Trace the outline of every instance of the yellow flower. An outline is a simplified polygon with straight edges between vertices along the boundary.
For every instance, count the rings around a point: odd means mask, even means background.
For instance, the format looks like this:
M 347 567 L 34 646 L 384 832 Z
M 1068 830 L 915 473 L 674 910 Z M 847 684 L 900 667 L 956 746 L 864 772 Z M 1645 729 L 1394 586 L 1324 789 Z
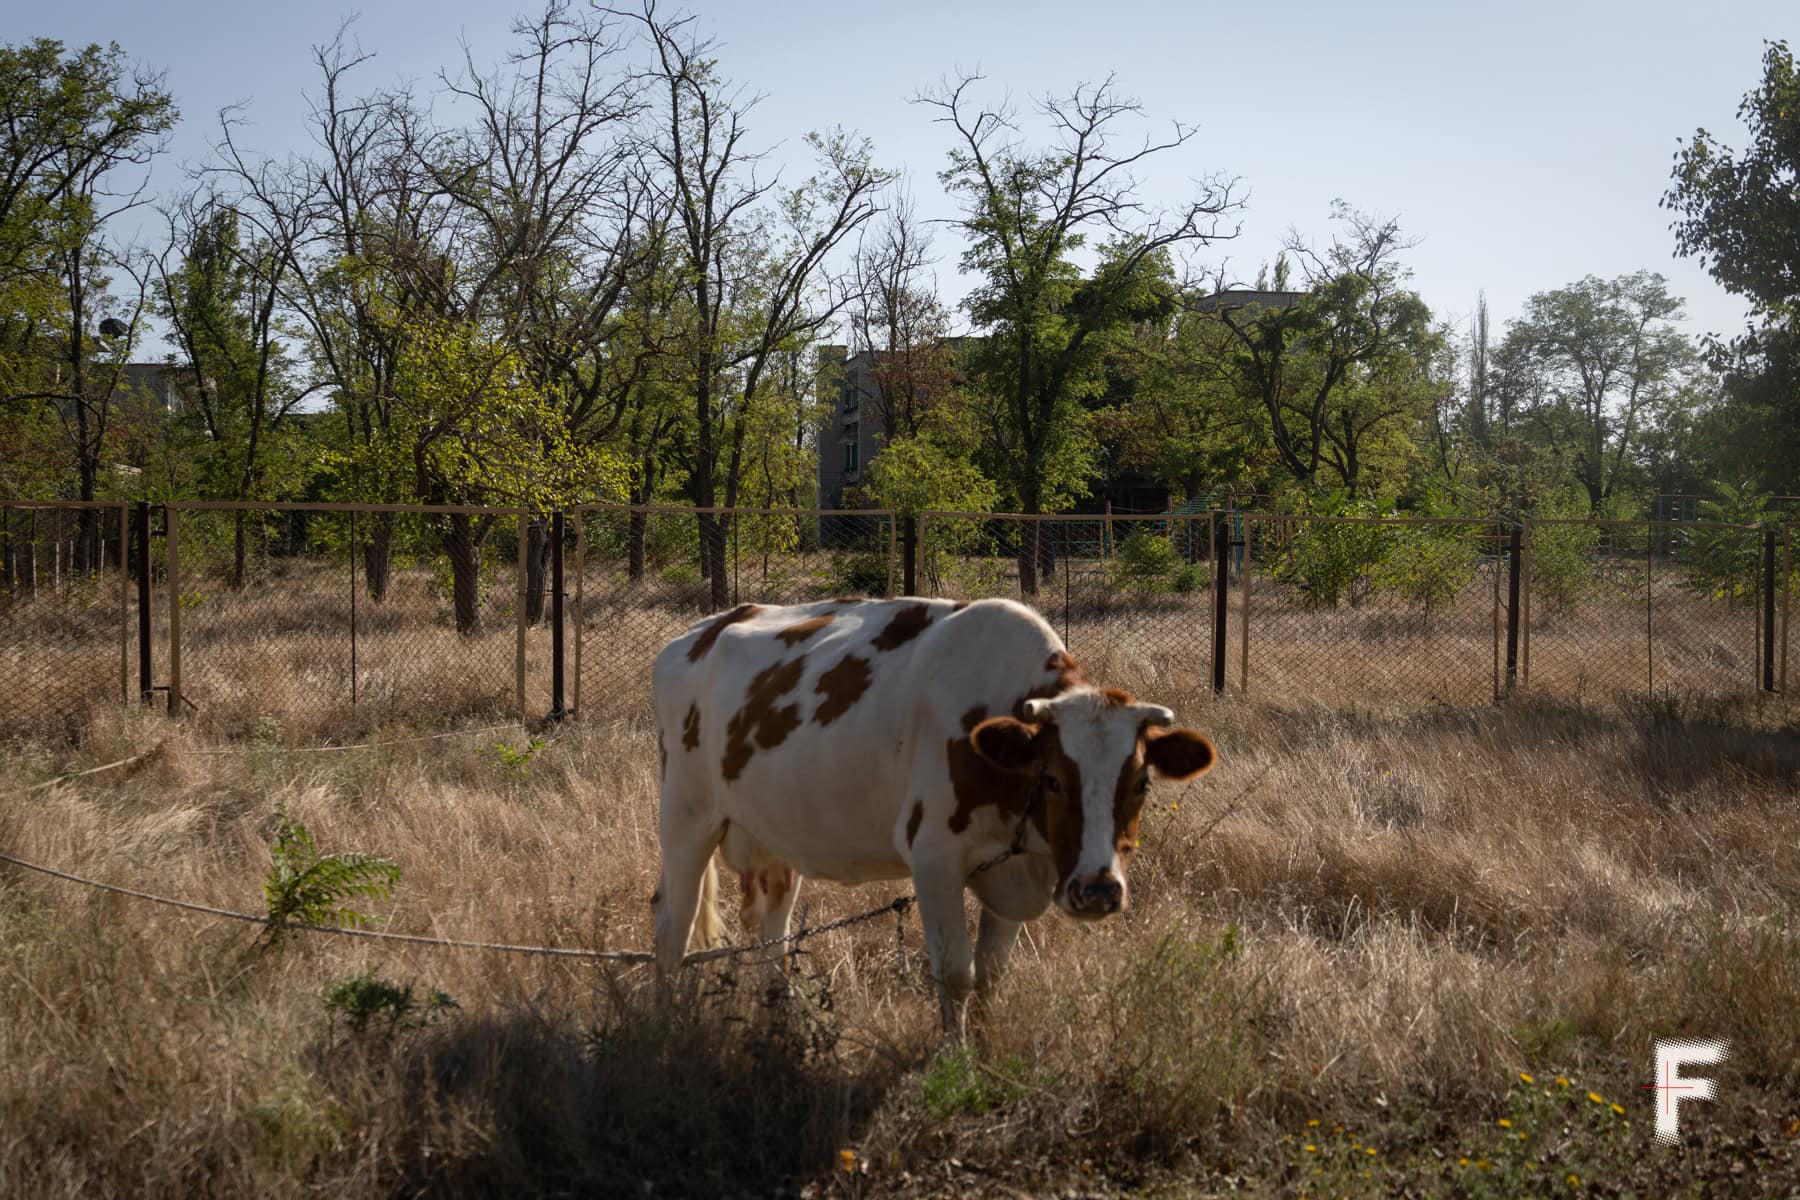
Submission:
M 1316 1145 L 1308 1143 L 1305 1147 L 1305 1151 L 1316 1153 L 1317 1149 Z
M 1592 1091 L 1588 1091 L 1587 1096 L 1590 1101 L 1597 1104 L 1604 1104 L 1605 1102 L 1602 1096 Z
M 840 1149 L 839 1158 L 841 1169 L 847 1172 L 854 1172 L 856 1164 L 856 1152 L 852 1149 Z
M 1519 1140 L 1524 1141 L 1528 1140 L 1528 1133 L 1522 1131 L 1517 1134 Z
M 1615 1103 L 1610 1106 L 1616 1115 L 1625 1115 L 1625 1109 L 1620 1104 Z
M 1369 1156 L 1374 1156 L 1378 1153 L 1374 1147 L 1368 1147 L 1364 1149 Z
M 1567 1183 L 1572 1187 L 1578 1187 L 1580 1182 L 1578 1176 L 1572 1173 L 1567 1176 Z
M 1317 1119 L 1312 1119 L 1307 1122 L 1308 1127 L 1318 1127 L 1321 1122 Z
M 1467 1157 L 1459 1157 L 1458 1162 L 1459 1166 L 1468 1166 L 1470 1161 Z
M 1511 1128 L 1512 1122 L 1507 1118 L 1500 1118 L 1497 1122 L 1498 1125 L 1503 1128 Z
M 1343 1131 L 1343 1127 L 1340 1125 L 1334 1126 L 1333 1133 L 1336 1134 L 1341 1134 Z
M 1477 1160 L 1476 1166 L 1483 1171 L 1489 1170 L 1491 1165 L 1487 1159 Z
M 1533 1076 L 1527 1073 L 1521 1072 L 1519 1076 L 1521 1081 L 1527 1084 L 1531 1084 L 1535 1082 Z
M 1555 1078 L 1555 1082 L 1559 1087 L 1566 1088 L 1570 1086 L 1570 1081 L 1566 1078 L 1560 1075 Z

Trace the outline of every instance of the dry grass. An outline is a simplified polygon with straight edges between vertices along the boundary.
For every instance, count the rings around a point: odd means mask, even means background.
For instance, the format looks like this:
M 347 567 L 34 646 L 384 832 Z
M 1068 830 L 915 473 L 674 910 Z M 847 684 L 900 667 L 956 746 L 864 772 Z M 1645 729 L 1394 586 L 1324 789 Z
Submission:
M 1141 688 L 1214 733 L 1223 765 L 1197 786 L 1155 791 L 1127 919 L 1092 928 L 1046 917 L 981 1015 L 967 1053 L 940 1055 L 917 927 L 880 920 L 808 943 L 794 997 L 771 997 L 756 966 L 711 969 L 687 1008 L 659 1012 L 645 971 L 337 939 L 298 939 L 278 953 L 256 951 L 251 928 L 170 912 L 0 866 L 0 1195 L 767 1194 L 814 1184 L 814 1193 L 1204 1192 L 1505 1195 L 1566 1190 L 1566 1178 L 1648 1194 L 1764 1194 L 1800 1183 L 1800 932 L 1800 731 L 1779 711 L 1675 703 L 1380 711 L 1211 698 L 1201 670 L 1174 668 L 1122 638 L 1081 649 L 1102 678 Z M 256 909 L 277 808 L 308 824 L 323 848 L 380 851 L 406 872 L 380 923 L 396 930 L 557 945 L 644 947 L 656 864 L 654 744 L 641 693 L 624 683 L 588 692 L 588 710 L 517 768 L 490 747 L 527 745 L 523 730 L 320 754 L 298 748 L 351 730 L 341 717 L 247 692 L 226 722 L 98 710 L 78 743 L 19 740 L 0 808 L 0 846 L 29 860 L 230 908 Z M 1719 1102 L 1683 1110 L 1698 1143 L 1672 1152 L 1650 1142 L 1644 1082 L 1655 1037 L 1729 1037 Z M 452 996 L 460 1007 L 420 1028 L 352 1030 L 324 1008 L 327 987 L 365 970 Z M 169 736 L 169 752 L 132 778 L 107 773 L 28 793 L 27 784 L 124 757 Z M 813 923 L 885 902 L 891 889 L 817 886 L 804 895 Z

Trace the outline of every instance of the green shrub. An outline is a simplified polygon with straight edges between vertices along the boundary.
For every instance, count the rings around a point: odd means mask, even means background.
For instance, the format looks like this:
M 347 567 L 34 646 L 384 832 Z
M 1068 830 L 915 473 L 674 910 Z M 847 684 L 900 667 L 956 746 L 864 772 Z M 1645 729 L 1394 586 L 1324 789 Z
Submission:
M 831 575 L 833 591 L 837 594 L 883 596 L 887 593 L 889 577 L 889 564 L 885 555 L 876 553 L 833 554 Z
M 353 1034 L 362 1035 L 372 1027 L 390 1034 L 399 1030 L 423 1028 L 448 1010 L 459 1006 L 447 994 L 436 988 L 431 989 L 422 1003 L 415 999 L 413 984 L 396 984 L 382 978 L 372 968 L 338 981 L 325 991 L 324 1007 L 333 1025 L 341 1018 Z
M 1592 524 L 1533 524 L 1531 528 L 1527 558 L 1532 604 L 1549 614 L 1573 605 L 1592 590 L 1595 582 L 1593 559 L 1599 545 L 1600 529 Z M 1540 506 L 1540 518 L 1571 519 L 1587 516 L 1585 504 L 1568 495 L 1551 499 Z
M 1343 521 L 1301 520 L 1291 538 L 1275 552 L 1271 572 L 1275 579 L 1293 589 L 1308 606 L 1336 608 L 1346 598 L 1355 607 L 1370 593 L 1394 540 L 1392 528 L 1379 525 Z
M 1181 564 L 1175 547 L 1169 538 L 1155 535 L 1150 529 L 1140 526 L 1118 543 L 1116 576 L 1120 584 L 1132 590 L 1145 593 L 1172 590 L 1172 576 Z
M 1422 607 L 1427 614 L 1458 596 L 1475 578 L 1480 557 L 1468 526 L 1426 524 L 1400 528 L 1372 576 L 1376 587 L 1402 596 L 1407 602 Z
M 367 916 L 346 904 L 352 898 L 388 899 L 401 874 L 400 866 L 390 860 L 362 853 L 319 854 L 309 829 L 279 812 L 276 839 L 264 888 L 268 910 L 267 943 L 279 947 L 290 925 L 355 927 L 365 923 Z

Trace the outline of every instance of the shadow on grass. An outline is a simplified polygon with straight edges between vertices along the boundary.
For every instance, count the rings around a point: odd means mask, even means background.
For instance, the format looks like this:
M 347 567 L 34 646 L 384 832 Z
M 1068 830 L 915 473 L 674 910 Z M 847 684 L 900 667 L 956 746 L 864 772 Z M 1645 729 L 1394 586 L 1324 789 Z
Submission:
M 741 1016 L 698 1011 L 693 1004 L 663 1011 L 647 1001 L 614 999 L 610 1011 L 591 1027 L 530 1011 L 454 1020 L 415 1039 L 400 1058 L 408 1145 L 399 1156 L 404 1192 L 434 1195 L 764 1195 L 800 1179 L 826 1176 L 900 1073 L 879 1060 L 860 1070 L 836 1053 L 831 1030 L 791 1001 L 768 1002 Z

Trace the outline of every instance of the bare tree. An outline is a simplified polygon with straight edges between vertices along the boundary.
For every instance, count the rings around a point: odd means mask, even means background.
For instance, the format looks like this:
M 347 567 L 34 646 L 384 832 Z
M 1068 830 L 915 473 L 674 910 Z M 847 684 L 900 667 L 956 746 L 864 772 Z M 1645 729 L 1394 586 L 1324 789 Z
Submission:
M 1117 93 L 1114 77 L 1037 101 L 1037 111 L 1052 129 L 1053 144 L 1040 149 L 1025 145 L 1015 109 L 1008 103 L 986 108 L 971 97 L 980 75 L 962 75 L 916 97 L 955 133 L 949 165 L 939 178 L 964 204 L 958 223 L 969 239 L 962 266 L 981 280 L 965 304 L 976 326 L 989 332 L 977 368 L 992 404 L 991 438 L 1024 513 L 1040 513 L 1047 498 L 1072 490 L 1083 416 L 1078 399 L 1095 385 L 1103 334 L 1173 300 L 1169 255 L 1223 237 L 1218 220 L 1236 207 L 1230 180 L 1202 180 L 1193 199 L 1169 209 L 1155 209 L 1141 200 L 1134 170 L 1155 156 L 1179 149 L 1193 138 L 1196 129 L 1175 122 L 1169 136 L 1127 140 L 1121 125 L 1144 112 L 1140 104 Z M 1021 588 L 1035 593 L 1041 554 L 1036 546 L 1038 522 L 1030 522 L 1019 560 Z M 1097 265 L 1086 278 L 1071 257 L 1094 234 L 1104 238 Z
M 900 190 L 881 222 L 866 229 L 854 260 L 854 297 L 847 311 L 853 342 L 852 352 L 865 351 L 871 355 L 876 407 L 884 440 L 919 434 L 929 404 L 949 390 L 953 377 L 952 355 L 946 340 L 949 330 L 948 314 L 937 298 L 935 280 L 930 275 L 932 241 L 919 218 L 911 192 Z
M 757 175 L 764 153 L 748 149 L 746 119 L 757 100 L 725 81 L 709 54 L 713 44 L 697 36 L 693 17 L 662 18 L 652 0 L 627 15 L 639 23 L 654 60 L 646 78 L 659 96 L 644 142 L 645 155 L 657 163 L 673 214 L 678 277 L 685 281 L 682 303 L 689 308 L 686 366 L 693 395 L 695 441 L 689 475 L 689 496 L 697 509 L 702 574 L 710 579 L 710 603 L 721 608 L 730 601 L 724 546 L 730 523 L 713 510 L 723 484 L 725 508 L 735 506 L 744 468 L 744 409 L 753 403 L 775 353 L 831 323 L 849 292 L 829 274 L 832 251 L 877 212 L 876 196 L 888 178 L 872 166 L 867 141 L 839 132 L 808 137 L 818 159 L 817 174 L 801 187 L 782 192 L 776 179 Z

